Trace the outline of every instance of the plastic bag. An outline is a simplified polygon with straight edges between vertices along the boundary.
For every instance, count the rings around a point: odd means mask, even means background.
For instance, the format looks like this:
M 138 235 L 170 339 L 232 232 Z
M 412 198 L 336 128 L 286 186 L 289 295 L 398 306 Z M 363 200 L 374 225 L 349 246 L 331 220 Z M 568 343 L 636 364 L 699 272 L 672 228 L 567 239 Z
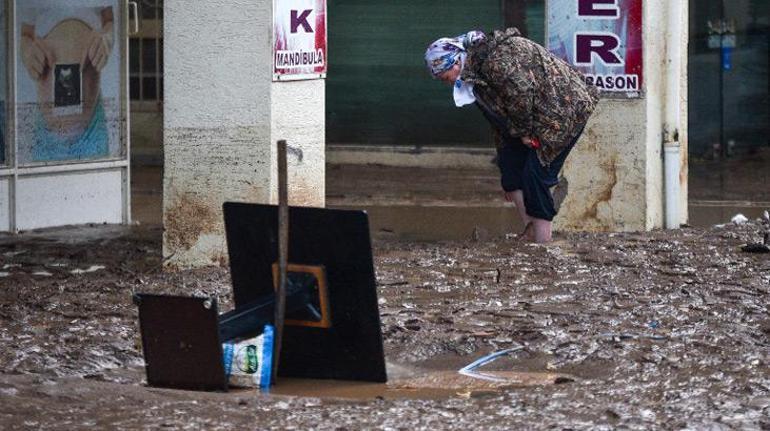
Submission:
M 271 384 L 274 331 L 272 325 L 266 325 L 262 334 L 253 338 L 229 341 L 223 344 L 223 358 L 226 375 L 230 386 L 250 388 L 269 388 Z

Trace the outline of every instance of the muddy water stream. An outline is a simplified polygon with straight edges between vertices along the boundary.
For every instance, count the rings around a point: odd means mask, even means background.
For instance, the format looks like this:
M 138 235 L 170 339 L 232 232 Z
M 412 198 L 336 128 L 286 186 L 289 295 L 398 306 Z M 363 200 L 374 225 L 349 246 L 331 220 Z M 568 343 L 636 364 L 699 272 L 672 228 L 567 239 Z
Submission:
M 462 375 L 455 370 L 440 372 L 426 372 L 419 377 L 408 379 L 396 379 L 386 384 L 296 379 L 283 379 L 268 392 L 271 394 L 335 399 L 339 398 L 355 400 L 364 400 L 377 398 L 390 399 L 445 399 L 455 397 L 469 397 L 483 395 L 502 394 L 504 390 L 520 389 L 528 387 L 570 382 L 575 381 L 570 376 L 552 373 L 497 371 L 483 373 L 484 378 L 475 378 Z
M 447 240 L 489 239 L 495 237 L 501 237 L 509 233 L 522 231 L 523 227 L 515 214 L 515 209 L 510 207 L 454 206 L 370 206 L 362 208 L 369 214 L 370 227 L 373 237 L 384 239 L 395 239 L 424 241 Z
M 372 237 L 380 239 L 397 239 L 411 241 L 441 241 L 486 240 L 521 232 L 523 228 L 513 207 L 500 205 L 480 206 L 420 206 L 401 205 L 397 206 L 369 206 L 361 207 L 369 213 Z M 689 207 L 690 223 L 693 227 L 706 228 L 729 221 L 735 214 L 743 214 L 752 219 L 760 218 L 764 211 L 770 207 L 770 203 L 711 201 L 692 201 Z M 346 209 L 351 207 L 338 207 Z
M 135 309 L 130 298 L 135 291 L 217 296 L 224 312 L 231 303 L 228 270 L 215 268 L 176 272 L 161 272 L 160 229 L 92 227 L 0 239 L 0 429 L 237 429 L 566 429 L 768 429 L 770 425 L 770 266 L 768 255 L 742 253 L 740 245 L 758 240 L 764 227 L 753 221 L 743 225 L 660 232 L 613 234 L 560 234 L 551 246 L 533 246 L 498 237 L 434 243 L 401 241 L 378 237 L 374 249 L 383 336 L 391 379 L 388 386 L 287 380 L 268 395 L 254 391 L 214 394 L 146 388 Z M 516 346 L 524 347 L 478 370 L 498 379 L 469 382 L 455 372 L 486 354 Z

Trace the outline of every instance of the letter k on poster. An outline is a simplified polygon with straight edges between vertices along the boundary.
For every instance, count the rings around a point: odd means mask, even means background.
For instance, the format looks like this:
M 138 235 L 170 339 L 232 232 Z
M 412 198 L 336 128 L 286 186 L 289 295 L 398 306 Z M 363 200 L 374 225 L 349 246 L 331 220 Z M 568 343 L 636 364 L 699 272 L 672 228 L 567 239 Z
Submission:
M 326 4 L 326 0 L 273 0 L 274 34 L 273 59 L 273 72 L 274 80 L 324 79 L 328 68 L 327 55 Z
M 605 94 L 610 93 L 630 98 L 641 97 L 643 86 L 642 0 L 547 0 L 547 44 L 550 51 L 585 74 L 587 84 L 595 86 Z

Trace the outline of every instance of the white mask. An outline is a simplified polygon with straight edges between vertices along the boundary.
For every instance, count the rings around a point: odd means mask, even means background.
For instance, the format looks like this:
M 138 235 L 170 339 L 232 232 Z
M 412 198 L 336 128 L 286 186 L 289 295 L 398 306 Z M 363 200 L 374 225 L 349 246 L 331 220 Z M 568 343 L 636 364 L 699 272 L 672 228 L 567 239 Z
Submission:
M 455 83 L 453 92 L 454 100 L 457 107 L 460 107 L 474 103 L 475 103 L 476 99 L 473 90 L 474 85 L 471 83 L 467 83 L 459 78 Z

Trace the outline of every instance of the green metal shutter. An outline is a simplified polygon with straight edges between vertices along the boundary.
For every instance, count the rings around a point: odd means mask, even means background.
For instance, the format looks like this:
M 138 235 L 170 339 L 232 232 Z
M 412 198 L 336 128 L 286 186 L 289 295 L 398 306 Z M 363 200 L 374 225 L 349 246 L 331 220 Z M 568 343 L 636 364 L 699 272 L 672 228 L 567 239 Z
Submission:
M 379 2 L 360 0 L 330 0 L 328 6 L 329 30 L 329 70 L 327 82 L 327 143 L 332 144 L 434 146 L 491 146 L 491 129 L 474 105 L 459 109 L 454 106 L 451 87 L 431 79 L 425 67 L 423 57 L 428 44 L 440 37 L 453 36 L 475 29 L 489 31 L 504 26 L 500 0 L 461 1 L 457 0 L 394 0 Z

